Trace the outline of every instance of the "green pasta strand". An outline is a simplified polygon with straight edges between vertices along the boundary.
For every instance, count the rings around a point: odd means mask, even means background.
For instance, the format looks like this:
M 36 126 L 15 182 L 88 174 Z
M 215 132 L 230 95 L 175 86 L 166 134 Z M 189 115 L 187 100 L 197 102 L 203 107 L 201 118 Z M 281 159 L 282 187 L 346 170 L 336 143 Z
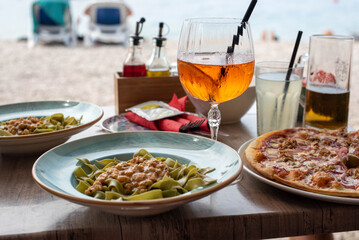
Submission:
M 82 167 L 79 167 L 73 172 L 76 177 L 82 179 L 88 178 L 88 176 L 86 172 L 84 171 Z
M 91 164 L 89 160 L 85 158 L 77 158 L 78 162 L 77 165 L 81 166 L 87 174 L 90 174 L 95 172 L 100 169 L 94 164 Z
M 134 153 L 133 157 L 141 156 L 142 157 L 147 160 L 151 159 L 152 158 L 154 157 L 148 152 L 144 149 L 140 149 L 138 152 Z
M 170 171 L 170 176 L 174 179 L 178 179 L 179 177 L 180 170 L 183 168 L 177 168 Z
M 84 179 L 85 182 L 91 185 L 93 185 L 94 181 L 94 180 L 90 178 L 88 178 Z
M 198 169 L 198 172 L 203 175 L 207 174 L 214 171 L 216 169 L 214 168 L 206 167 L 208 168 L 202 168 Z
M 160 157 L 156 157 L 156 159 L 162 162 L 163 162 L 168 158 Z
M 170 189 L 168 190 L 162 190 L 162 194 L 164 198 L 172 197 L 180 195 L 181 193 L 178 192 L 177 189 Z
M 125 200 L 134 201 L 145 200 L 156 199 L 163 198 L 162 190 L 158 189 L 156 189 L 154 190 L 145 192 L 140 194 L 132 195 L 128 197 L 124 198 Z
M 105 166 L 109 164 L 110 163 L 114 163 L 116 159 L 104 159 L 100 161 L 96 161 L 97 163 L 103 166 Z M 117 164 L 117 161 L 116 162 Z
M 0 136 L 12 136 L 14 135 L 10 133 L 10 132 L 0 129 Z
M 173 188 L 177 187 L 181 187 L 181 186 L 178 181 L 176 181 L 170 177 L 164 176 L 163 179 L 151 185 L 150 189 L 154 189 L 155 188 L 165 190 L 175 189 Z
M 80 180 L 78 185 L 77 185 L 76 189 L 82 193 L 84 193 L 86 189 L 91 185 L 89 184 L 84 181 Z
M 63 122 L 64 120 L 64 115 L 60 113 L 56 113 L 52 115 L 51 115 L 50 119 L 51 117 L 51 119 L 56 121 L 59 122 Z
M 182 185 L 180 186 L 184 186 L 186 184 L 189 179 L 190 178 L 197 175 L 198 173 L 196 168 L 194 168 L 190 170 L 185 176 L 178 180 L 178 182 Z
M 99 199 L 105 199 L 106 197 L 105 196 L 105 192 L 101 191 L 98 191 L 94 194 L 94 198 Z
M 121 197 L 125 196 L 121 194 L 116 192 L 110 191 L 106 191 L 105 194 L 105 198 L 103 199 L 108 200 L 113 200 L 120 199 L 122 200 L 123 198 Z
M 176 163 L 177 162 L 171 159 L 172 158 L 167 158 L 164 162 L 168 167 L 173 168 Z
M 118 180 L 114 179 L 110 179 L 105 182 L 109 190 L 112 191 L 119 193 L 124 194 L 124 189 L 122 183 L 121 184 Z
M 115 166 L 117 164 L 115 162 L 111 162 L 109 163 L 103 168 L 104 170 L 111 167 Z
M 147 200 L 163 198 L 163 195 L 161 190 L 157 189 L 155 190 L 154 190 L 146 192 L 140 194 L 136 194 L 129 196 L 124 195 L 116 192 L 108 191 L 105 192 L 105 200 L 117 200 L 117 199 L 130 201 L 134 201 Z
M 77 164 L 79 165 L 80 164 L 85 164 L 83 165 L 90 164 L 91 164 L 89 160 L 86 158 L 77 158 L 78 162 Z
M 32 132 L 35 133 L 40 133 L 51 132 L 55 130 L 50 128 L 42 129 L 37 128 Z
M 209 185 L 215 183 L 216 181 L 216 180 L 209 177 L 205 175 L 201 175 L 204 183 L 205 185 Z
M 205 185 L 204 181 L 202 180 L 204 179 L 197 177 L 199 178 L 192 178 L 188 180 L 184 187 L 186 190 L 190 191 L 197 188 Z
M 188 170 L 186 166 L 182 166 L 178 167 L 179 171 L 177 177 L 174 179 L 179 179 L 184 177 L 188 174 Z M 182 185 L 185 183 L 181 184 Z
M 89 176 L 90 178 L 95 180 L 98 176 L 104 172 L 105 172 L 104 169 L 100 169 L 96 170 L 96 171 L 91 173 Z

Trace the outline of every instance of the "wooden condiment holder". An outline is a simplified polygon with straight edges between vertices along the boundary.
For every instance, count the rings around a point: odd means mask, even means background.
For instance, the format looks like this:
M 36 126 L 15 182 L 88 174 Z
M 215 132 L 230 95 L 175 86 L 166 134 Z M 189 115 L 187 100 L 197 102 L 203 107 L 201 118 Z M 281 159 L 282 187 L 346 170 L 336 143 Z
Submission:
M 154 100 L 162 101 L 168 104 L 172 98 L 174 93 L 176 93 L 177 97 L 180 98 L 187 95 L 186 94 L 179 80 L 178 76 L 160 77 L 122 77 L 122 73 L 116 72 L 114 76 L 115 104 L 116 114 L 120 114 L 124 112 L 128 108 L 143 102 Z M 186 111 L 190 112 L 194 112 L 195 108 L 189 100 L 186 106 Z

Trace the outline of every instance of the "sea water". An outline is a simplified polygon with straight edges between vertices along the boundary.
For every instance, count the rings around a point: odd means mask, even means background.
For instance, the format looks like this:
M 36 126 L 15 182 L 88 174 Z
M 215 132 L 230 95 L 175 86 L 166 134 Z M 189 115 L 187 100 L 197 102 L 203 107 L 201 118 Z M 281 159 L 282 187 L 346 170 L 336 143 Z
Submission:
M 294 127 L 296 123 L 300 92 L 301 92 L 302 79 L 298 75 L 292 74 L 291 75 L 290 81 L 285 81 L 286 73 L 264 73 L 256 76 L 256 93 L 257 115 L 257 134 L 261 135 L 267 132 Z
M 318 34 L 322 33 L 326 30 L 331 30 L 334 34 L 345 35 L 350 35 L 359 32 L 358 25 L 359 20 L 358 7 L 358 0 L 342 0 L 338 1 L 328 0 L 305 0 L 299 1 L 277 0 L 263 0 L 258 2 L 250 19 L 251 28 L 254 40 L 260 40 L 262 35 L 262 31 L 267 31 L 268 35 L 272 30 L 280 40 L 295 41 L 297 31 L 299 29 L 303 31 L 302 42 L 307 41 L 312 34 Z M 237 17 L 242 18 L 251 0 L 228 0 L 224 1 L 212 0 L 200 0 L 194 1 L 190 0 L 174 1 L 152 0 L 124 0 L 132 10 L 133 14 L 128 20 L 129 27 L 132 34 L 135 30 L 136 22 L 142 17 L 146 18 L 141 35 L 148 41 L 158 33 L 158 22 L 164 21 L 169 27 L 169 33 L 164 32 L 167 39 L 178 40 L 184 18 L 197 17 Z M 32 0 L 0 0 L 0 39 L 15 39 L 26 36 L 31 28 L 30 8 Z M 71 11 L 74 24 L 80 35 L 86 31 L 88 18 L 87 20 L 84 14 L 84 10 L 89 4 L 91 0 L 70 0 Z

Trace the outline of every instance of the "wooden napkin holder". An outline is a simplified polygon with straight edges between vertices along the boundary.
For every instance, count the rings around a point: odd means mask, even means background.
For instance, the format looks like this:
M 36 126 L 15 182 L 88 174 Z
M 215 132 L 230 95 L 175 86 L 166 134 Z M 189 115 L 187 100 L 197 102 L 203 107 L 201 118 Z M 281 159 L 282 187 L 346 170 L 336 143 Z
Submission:
M 117 115 L 125 112 L 125 109 L 144 102 L 154 100 L 162 101 L 168 104 L 172 98 L 174 93 L 176 93 L 177 97 L 180 98 L 187 95 L 186 94 L 181 84 L 178 76 L 160 77 L 122 77 L 122 73 L 116 72 L 114 75 L 115 105 Z M 186 107 L 186 111 L 194 113 L 195 109 L 191 102 L 188 100 Z

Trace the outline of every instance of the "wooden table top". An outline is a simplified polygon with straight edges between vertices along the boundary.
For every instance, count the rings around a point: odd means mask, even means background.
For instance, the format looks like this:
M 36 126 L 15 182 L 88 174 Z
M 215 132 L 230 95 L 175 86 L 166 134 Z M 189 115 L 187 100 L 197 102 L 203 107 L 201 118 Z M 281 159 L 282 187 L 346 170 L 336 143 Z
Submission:
M 255 179 L 244 171 L 242 180 L 206 197 L 188 204 L 166 213 L 149 217 L 124 217 L 107 213 L 94 209 L 78 205 L 54 196 L 37 186 L 31 175 L 31 168 L 38 157 L 9 157 L 0 155 L 0 239 L 100 239 L 112 238 L 123 239 L 258 239 L 355 230 L 359 230 L 359 206 L 339 204 L 310 199 L 285 192 L 267 185 Z M 256 117 L 254 113 L 247 113 L 239 123 L 221 126 L 220 131 L 227 133 L 231 136 L 219 136 L 219 140 L 237 150 L 243 143 L 256 136 Z M 104 133 L 99 127 L 100 123 L 83 132 L 72 137 L 69 141 L 91 135 Z M 105 107 L 104 119 L 115 114 L 115 107 Z

